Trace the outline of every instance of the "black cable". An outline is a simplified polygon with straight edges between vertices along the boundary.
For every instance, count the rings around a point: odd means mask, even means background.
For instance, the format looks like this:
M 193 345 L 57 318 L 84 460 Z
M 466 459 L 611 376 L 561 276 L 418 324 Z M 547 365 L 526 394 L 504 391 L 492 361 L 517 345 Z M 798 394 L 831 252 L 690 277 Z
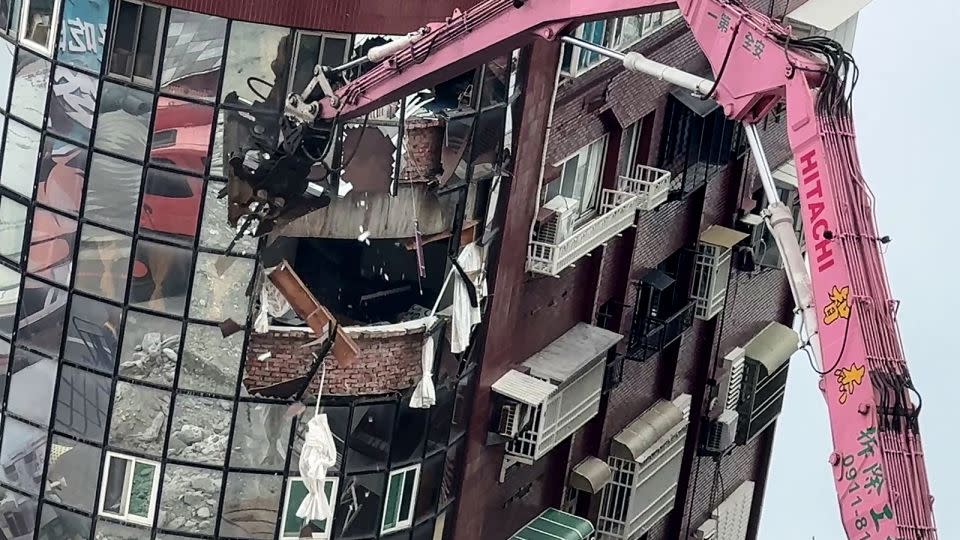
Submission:
M 690 497 L 691 504 L 688 507 L 686 519 L 686 529 L 685 538 L 690 536 L 691 521 L 692 517 L 693 507 L 695 500 L 698 485 L 698 481 L 702 456 L 697 456 L 696 468 L 693 480 L 693 490 Z
M 836 360 L 831 367 L 824 371 L 820 371 L 816 366 L 812 354 L 807 349 L 809 342 L 800 349 L 807 353 L 809 362 L 811 367 L 818 375 L 823 376 L 830 374 L 839 366 L 843 356 L 847 342 L 851 320 L 850 318 L 847 318 L 841 348 Z
M 727 66 L 732 53 L 733 48 L 739 33 L 742 21 L 739 21 L 735 27 L 722 63 L 720 68 L 709 92 L 705 95 L 700 97 L 701 100 L 707 100 L 712 98 L 718 88 Z
M 252 82 L 258 82 L 266 86 L 272 90 L 274 84 L 267 81 L 259 77 L 253 76 L 247 77 L 247 85 L 250 90 L 258 97 L 265 102 L 269 99 L 268 97 L 263 95 L 259 93 L 255 87 L 253 86 Z

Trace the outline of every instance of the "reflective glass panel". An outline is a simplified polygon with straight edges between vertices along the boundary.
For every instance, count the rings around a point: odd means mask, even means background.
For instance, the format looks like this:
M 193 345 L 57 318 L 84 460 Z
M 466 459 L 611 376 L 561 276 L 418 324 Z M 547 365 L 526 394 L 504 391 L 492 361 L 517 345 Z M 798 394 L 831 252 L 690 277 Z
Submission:
M 18 345 L 28 347 L 42 352 L 50 356 L 55 357 L 59 354 L 65 316 L 67 295 L 66 291 L 26 277 L 22 291 L 19 316 L 17 341 Z
M 61 66 L 56 69 L 48 115 L 48 128 L 49 132 L 77 141 L 85 145 L 89 144 L 96 99 L 97 87 L 97 79 L 91 76 Z
M 160 85 L 161 92 L 210 101 L 215 97 L 220 75 L 226 29 L 226 19 L 180 10 L 172 10 L 170 17 Z
M 46 137 L 41 155 L 37 185 L 37 200 L 48 206 L 71 213 L 75 214 L 79 211 L 84 187 L 84 175 L 88 155 L 86 150 L 69 143 L 61 141 L 51 137 Z
M 211 180 L 207 183 L 203 214 L 203 221 L 200 234 L 200 245 L 205 248 L 224 252 L 237 233 L 229 225 L 227 219 L 227 197 L 218 198 L 218 193 L 225 187 L 225 183 Z M 235 254 L 254 255 L 257 249 L 257 240 L 249 236 L 243 236 L 237 241 L 231 252 Z
M 332 433 L 337 451 L 336 463 L 328 470 L 337 471 L 342 470 L 344 454 L 344 444 L 346 439 L 347 427 L 350 410 L 349 406 L 322 406 L 321 413 L 327 415 L 328 423 Z M 314 406 L 309 406 L 298 418 L 294 438 L 294 443 L 289 466 L 291 476 L 296 476 L 300 474 L 299 465 L 300 454 L 305 440 L 309 422 L 314 416 Z M 328 471 L 328 476 L 334 473 Z
M 291 419 L 285 415 L 287 405 L 242 402 L 237 404 L 238 409 L 232 446 L 230 463 L 231 467 L 253 468 L 279 470 L 284 467 L 290 433 Z
M 0 110 L 7 111 L 7 104 L 10 93 L 10 89 L 12 80 L 15 51 L 15 47 L 13 43 L 5 40 L 0 40 Z
M 99 105 L 97 133 L 95 139 L 95 148 L 143 161 L 145 154 L 151 114 L 153 107 L 153 97 L 150 93 L 108 82 L 104 82 Z
M 87 540 L 89 536 L 91 519 L 83 515 L 50 505 L 45 505 L 42 510 L 41 525 L 38 536 L 38 540 Z M 93 481 L 95 486 L 96 481 L 94 477 Z M 93 471 L 98 470 L 94 467 Z
M 225 105 L 233 105 L 247 108 L 251 107 L 273 111 L 279 111 L 285 96 L 285 85 L 287 68 L 290 63 L 291 33 L 285 28 L 236 21 L 232 24 L 221 99 Z
M 64 359 L 96 370 L 108 374 L 113 374 L 118 346 L 117 340 L 121 322 L 122 309 L 108 303 L 75 294 L 72 299 L 67 320 L 68 332 L 63 354 Z
M 2 171 L 0 169 L 0 184 L 32 200 L 33 194 L 34 182 L 37 170 L 37 158 L 40 148 L 40 132 L 12 119 L 8 122 L 6 138 L 3 151 Z
M 459 480 L 455 474 L 457 469 L 464 444 L 462 440 L 454 446 L 448 449 L 441 483 L 440 498 L 439 506 L 443 507 L 450 500 L 456 496 L 456 491 L 459 484 Z
M 131 310 L 127 314 L 120 358 L 119 374 L 125 377 L 168 386 L 172 385 L 176 369 L 182 325 L 176 320 Z
M 91 162 L 84 211 L 84 217 L 93 221 L 131 232 L 134 224 L 142 179 L 142 166 L 101 154 L 95 153 Z
M 150 536 L 149 529 L 123 525 L 102 519 L 97 521 L 96 530 L 94 538 L 97 540 L 144 540 Z
M 51 64 L 48 60 L 21 48 L 18 52 L 12 95 L 9 112 L 14 115 L 35 126 L 39 127 L 43 124 L 47 93 L 50 75 Z
M 225 455 L 231 417 L 232 405 L 231 401 L 182 394 L 177 397 L 167 457 L 185 461 L 214 465 L 222 465 Z
M 22 349 L 16 348 L 11 366 L 10 388 L 7 406 L 8 411 L 37 424 L 47 426 L 49 422 L 52 405 L 57 365 L 56 361 Z M 6 455 L 6 448 L 2 451 Z
M 147 308 L 178 316 L 184 313 L 187 290 L 191 271 L 192 255 L 191 251 L 141 239 L 137 244 L 130 295 L 130 304 Z
M 157 104 L 151 148 L 150 162 L 199 174 L 205 172 L 208 158 L 211 132 L 214 116 L 214 107 L 164 97 L 159 97 Z
M 190 317 L 217 322 L 231 318 L 236 321 L 246 321 L 249 300 L 245 293 L 251 279 L 255 265 L 255 260 L 233 256 L 227 259 L 230 265 L 221 275 L 215 266 L 219 255 L 201 252 L 198 256 L 195 272 L 191 302 Z
M 102 460 L 100 448 L 54 434 L 47 476 L 45 499 L 89 512 L 93 510 L 94 501 L 97 491 L 99 468 Z M 89 532 L 89 522 L 87 522 L 87 532 L 81 536 L 86 540 Z
M 396 405 L 392 403 L 369 405 L 359 405 L 354 407 L 348 439 L 348 471 L 373 468 L 385 469 L 389 457 L 391 440 L 394 426 Z
M 116 447 L 159 457 L 162 453 L 166 424 L 169 414 L 170 396 L 169 392 L 125 382 L 117 381 L 110 431 L 110 444 Z
M 386 473 L 374 473 L 348 476 L 340 486 L 338 501 L 335 509 L 334 532 L 335 537 L 342 538 L 365 538 L 378 532 L 382 517 L 380 513 L 381 502 L 383 498 Z
M 59 45 L 58 60 L 63 63 L 76 67 L 83 68 L 99 74 L 105 42 L 105 38 L 109 8 L 110 4 L 109 0 L 64 0 L 63 17 L 61 23 L 61 37 Z
M 0 338 L 0 358 L 2 358 L 9 363 L 11 348 L 10 343 L 4 338 Z M 8 377 L 5 368 L 0 368 L 0 393 L 5 393 Z M 0 412 L 4 411 L 4 405 L 0 401 Z
M 282 476 L 232 472 L 228 474 L 222 511 L 220 527 L 220 536 L 260 540 L 271 540 L 274 536 L 274 526 L 277 522 L 283 480 Z M 264 523 L 271 524 L 264 528 Z
M 120 302 L 123 300 L 128 272 L 131 247 L 131 238 L 87 223 L 82 227 L 75 282 L 75 287 L 80 290 Z
M 13 331 L 20 290 L 20 273 L 4 265 L 0 264 L 0 335 L 10 337 Z
M 195 324 L 188 324 L 185 342 L 181 358 L 179 388 L 198 391 L 233 396 L 239 371 L 243 341 L 243 333 L 239 332 L 224 339 L 218 327 Z
M 140 234 L 192 246 L 196 233 L 203 187 L 203 183 L 201 179 L 177 173 L 152 168 L 148 169 L 140 216 Z
M 56 412 L 55 428 L 61 432 L 101 444 L 105 433 L 108 409 L 110 401 L 111 382 L 109 378 L 78 369 L 69 365 L 63 365 L 61 369 Z
M 428 418 L 427 409 L 417 409 L 409 407 L 409 397 L 404 399 L 399 409 L 399 413 L 396 419 L 390 458 L 391 468 L 408 463 L 412 460 L 419 460 L 423 457 L 425 439 L 427 434 L 427 422 Z
M 445 459 L 445 453 L 438 453 L 425 461 L 421 468 L 420 474 L 418 482 L 416 503 L 415 508 L 415 522 L 420 522 L 423 518 L 432 513 L 436 510 L 437 498 L 441 481 Z
M 15 531 L 19 535 L 13 538 L 32 538 L 35 530 L 36 515 L 37 509 L 37 502 L 25 496 L 7 489 L 0 487 L 0 500 L 6 501 L 0 508 L 0 518 L 4 523 L 9 524 L 11 532 Z
M 182 530 L 192 533 L 213 534 L 215 527 L 222 481 L 222 472 L 168 463 L 164 473 L 161 499 L 159 507 L 159 526 L 166 529 Z
M 33 426 L 7 416 L 5 420 L 3 435 L 0 446 L 0 482 L 35 495 L 39 495 L 41 474 L 46 453 L 47 431 Z
M 28 254 L 27 271 L 65 286 L 69 284 L 76 239 L 77 224 L 75 220 L 38 207 L 33 213 L 33 227 Z
M 0 255 L 19 265 L 26 227 L 27 208 L 15 200 L 7 197 L 0 197 Z

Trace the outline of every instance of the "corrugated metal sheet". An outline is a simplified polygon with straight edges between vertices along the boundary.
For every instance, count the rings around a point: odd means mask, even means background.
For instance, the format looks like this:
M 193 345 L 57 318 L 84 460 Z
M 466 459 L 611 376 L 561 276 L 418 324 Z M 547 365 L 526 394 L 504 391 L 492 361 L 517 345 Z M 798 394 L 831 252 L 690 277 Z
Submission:
M 546 347 L 526 360 L 523 364 L 534 376 L 561 383 L 578 373 L 594 360 L 619 342 L 624 336 L 586 323 L 580 322 Z
M 316 30 L 403 35 L 431 21 L 441 21 L 452 14 L 455 8 L 465 9 L 475 4 L 476 0 L 437 0 L 426 2 L 419 0 L 384 0 L 380 1 L 362 0 L 275 0 L 267 2 L 260 0 L 157 0 L 159 4 L 197 12 L 260 23 Z
M 538 406 L 545 402 L 550 395 L 558 389 L 556 385 L 511 369 L 492 385 L 492 391 L 531 406 Z
M 714 540 L 746 540 L 754 489 L 754 482 L 748 480 L 742 484 L 725 500 L 714 511 L 713 516 L 717 523 L 717 532 Z

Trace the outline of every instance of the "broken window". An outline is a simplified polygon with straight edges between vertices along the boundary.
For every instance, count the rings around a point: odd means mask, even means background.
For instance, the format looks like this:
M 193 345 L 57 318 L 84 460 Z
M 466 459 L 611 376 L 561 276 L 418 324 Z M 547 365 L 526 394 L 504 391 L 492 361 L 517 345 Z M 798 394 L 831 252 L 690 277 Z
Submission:
M 256 109 L 278 112 L 286 95 L 286 89 L 283 83 L 286 79 L 291 53 L 291 31 L 286 28 L 236 21 L 231 27 L 221 99 L 225 106 L 247 109 Z
M 181 530 L 192 533 L 213 534 L 217 515 L 223 474 L 219 471 L 172 464 L 167 464 L 164 474 L 162 494 L 160 504 L 159 526 L 166 529 Z
M 63 358 L 69 361 L 106 374 L 112 374 L 115 366 L 118 349 L 118 339 L 122 309 L 110 304 L 75 294 L 72 300 L 67 321 L 67 342 L 64 347 Z M 130 311 L 131 316 L 136 314 Z
M 243 333 L 238 333 L 224 339 L 218 327 L 190 323 L 188 326 L 181 359 L 179 388 L 230 396 L 234 395 L 237 377 L 239 373 L 241 353 L 243 342 Z
M 375 535 L 381 522 L 381 502 L 383 498 L 386 473 L 372 473 L 347 476 L 339 488 L 339 500 L 335 509 L 334 530 L 337 538 L 364 538 Z
M 62 365 L 60 375 L 55 424 L 56 429 L 66 434 L 102 444 L 106 427 L 108 409 L 110 401 L 111 382 L 108 378 L 75 368 L 69 365 Z
M 10 486 L 37 496 L 40 492 L 40 483 L 43 466 L 46 454 L 47 430 L 38 428 L 8 416 L 5 421 L 2 439 L 3 456 L 0 462 L 0 481 Z
M 221 18 L 182 10 L 172 10 L 166 43 L 160 89 L 164 93 L 209 101 L 213 101 L 219 83 L 227 21 Z
M 314 76 L 314 68 L 318 65 L 333 67 L 339 66 L 346 62 L 349 40 L 349 35 L 298 31 L 296 37 L 296 44 L 294 48 L 294 59 L 290 76 L 289 92 L 301 94 Z
M 160 464 L 152 461 L 107 451 L 107 461 L 104 468 L 104 478 L 101 491 L 100 514 L 135 523 L 151 526 L 156 505 L 156 499 L 159 483 Z
M 382 404 L 358 405 L 354 407 L 348 442 L 348 471 L 354 471 L 366 469 L 381 469 L 385 468 L 390 452 L 390 447 L 395 419 L 396 403 L 383 403 Z
M 92 487 L 97 485 L 100 464 L 102 460 L 100 448 L 79 442 L 66 437 L 54 435 L 52 447 L 59 449 L 57 452 L 51 452 L 45 488 L 45 499 L 88 512 L 93 512 L 96 491 Z M 89 522 L 86 522 L 87 528 L 82 537 L 86 540 L 89 530 Z
M 162 456 L 163 443 L 169 411 L 170 397 L 169 392 L 120 381 L 116 385 L 115 396 L 110 429 L 110 446 L 129 450 L 152 456 Z
M 227 477 L 220 527 L 220 535 L 224 537 L 238 537 L 257 540 L 273 540 L 275 525 L 279 517 L 278 512 L 283 480 L 281 476 L 262 474 L 230 472 Z
M 225 457 L 230 425 L 232 406 L 231 401 L 182 394 L 177 397 L 168 449 L 168 457 L 186 461 L 214 465 L 221 465 Z
M 176 320 L 131 310 L 127 314 L 121 352 L 119 374 L 124 377 L 169 386 L 173 384 L 178 359 L 182 323 Z

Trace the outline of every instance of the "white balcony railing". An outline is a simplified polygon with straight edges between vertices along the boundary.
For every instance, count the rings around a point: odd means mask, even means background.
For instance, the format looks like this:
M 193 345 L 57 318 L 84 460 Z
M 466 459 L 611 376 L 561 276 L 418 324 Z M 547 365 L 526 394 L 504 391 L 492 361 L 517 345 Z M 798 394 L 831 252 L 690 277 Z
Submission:
M 621 175 L 619 185 L 621 191 L 637 195 L 639 199 L 639 210 L 653 210 L 667 201 L 671 187 L 671 173 L 668 171 L 643 165 L 637 165 L 632 176 Z
M 554 243 L 531 241 L 528 250 L 528 259 L 527 266 L 529 271 L 556 277 L 560 272 L 597 247 L 634 224 L 635 215 L 639 200 L 637 195 L 623 191 L 604 189 L 601 196 L 601 206 L 598 215 L 578 228 L 566 238 Z

